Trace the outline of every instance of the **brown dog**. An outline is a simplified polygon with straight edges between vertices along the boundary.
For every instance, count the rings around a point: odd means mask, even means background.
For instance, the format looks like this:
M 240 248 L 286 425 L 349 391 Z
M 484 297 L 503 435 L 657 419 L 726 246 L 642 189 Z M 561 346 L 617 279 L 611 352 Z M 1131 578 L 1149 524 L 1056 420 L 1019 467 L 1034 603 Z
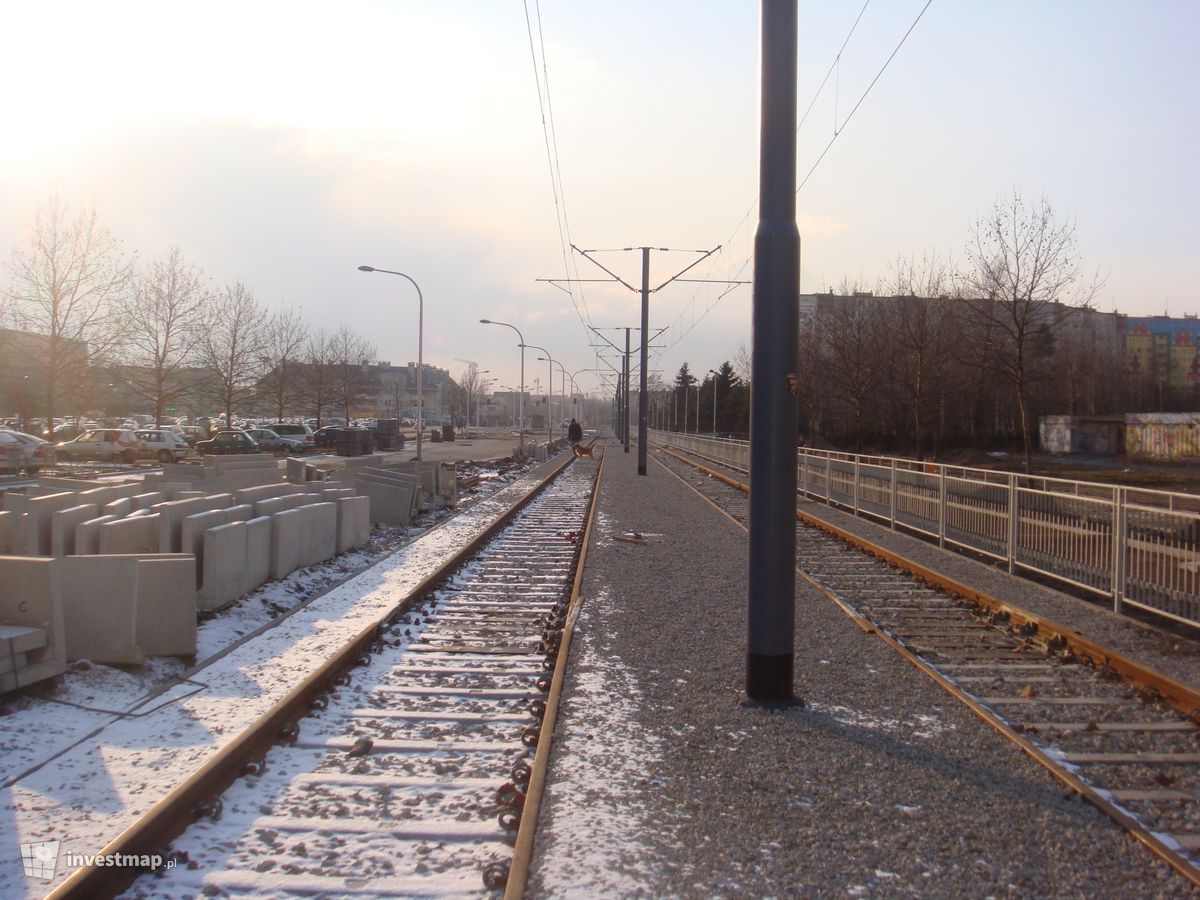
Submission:
M 577 458 L 585 456 L 594 458 L 594 449 L 596 441 L 594 439 L 591 444 L 585 446 L 580 443 L 576 443 L 573 448 L 575 457 Z

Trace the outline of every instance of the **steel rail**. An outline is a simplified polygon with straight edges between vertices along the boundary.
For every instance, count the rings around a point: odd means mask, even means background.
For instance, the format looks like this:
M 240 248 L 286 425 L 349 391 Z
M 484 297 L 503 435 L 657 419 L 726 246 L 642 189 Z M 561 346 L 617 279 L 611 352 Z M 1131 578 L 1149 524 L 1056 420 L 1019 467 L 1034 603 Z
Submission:
M 536 751 L 511 865 L 505 886 L 504 900 L 520 900 L 525 894 L 539 816 L 549 765 L 549 760 L 574 629 L 583 601 L 581 591 L 587 556 L 591 538 L 605 457 L 606 440 L 602 447 L 583 534 L 580 538 L 581 547 L 567 610 L 567 616 L 556 661 Z
M 194 811 L 209 797 L 222 793 L 241 775 L 245 764 L 262 756 L 277 742 L 281 733 L 308 714 L 315 699 L 327 691 L 343 674 L 369 655 L 372 646 L 381 638 L 381 629 L 396 621 L 510 523 L 513 517 L 544 491 L 574 458 L 564 452 L 525 495 L 512 502 L 485 531 L 476 536 L 393 606 L 391 610 L 366 627 L 261 716 L 256 721 L 134 821 L 96 854 L 99 859 L 116 854 L 143 856 L 158 853 L 194 821 Z M 93 865 L 78 869 L 47 895 L 47 900 L 90 900 L 100 897 L 115 897 L 143 873 L 140 869 Z
M 1105 666 L 1137 686 L 1157 692 L 1160 699 L 1194 723 L 1200 725 L 1200 692 L 1088 639 L 1070 629 L 1006 603 L 940 573 L 910 561 L 867 540 L 796 509 L 797 519 L 938 587 L 989 612 L 1007 612 L 1011 624 L 1036 628 L 1032 636 L 1047 643 L 1056 639 L 1065 641 L 1065 648 L 1099 666 Z M 1044 768 L 1123 827 L 1136 840 L 1169 865 L 1193 885 L 1200 888 L 1200 869 L 1154 832 L 1065 767 L 991 710 L 882 628 L 870 628 L 896 652 Z M 666 455 L 748 495 L 749 485 L 667 448 L 659 448 Z M 680 476 L 682 483 L 720 510 L 718 504 Z M 848 605 L 818 584 L 822 592 L 846 612 Z M 856 611 L 851 616 L 862 629 L 861 616 Z M 747 526 L 729 515 L 743 530 Z

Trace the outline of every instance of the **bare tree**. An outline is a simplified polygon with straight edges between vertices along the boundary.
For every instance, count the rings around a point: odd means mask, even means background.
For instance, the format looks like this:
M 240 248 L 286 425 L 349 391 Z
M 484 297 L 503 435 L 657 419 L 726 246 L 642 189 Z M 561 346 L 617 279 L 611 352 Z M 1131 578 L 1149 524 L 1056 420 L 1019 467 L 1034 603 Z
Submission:
M 11 267 L 12 278 L 9 295 L 17 325 L 46 337 L 45 351 L 37 363 L 43 374 L 46 418 L 50 424 L 62 401 L 72 387 L 85 384 L 92 366 L 112 355 L 125 335 L 124 320 L 117 312 L 131 283 L 133 267 L 110 232 L 99 224 L 95 210 L 86 210 L 71 218 L 66 205 L 55 198 L 37 212 L 25 245 L 14 252 Z
M 310 333 L 303 353 L 303 361 L 301 375 L 301 383 L 303 398 L 309 409 L 313 411 L 317 421 L 317 427 L 321 426 L 324 410 L 332 404 L 333 382 L 331 368 L 333 361 L 333 338 L 326 330 L 319 328 Z
M 330 362 L 329 369 L 331 389 L 331 398 L 342 410 L 347 423 L 351 420 L 351 413 L 354 406 L 361 403 L 370 393 L 373 383 L 373 363 L 375 347 L 344 325 L 330 339 Z
M 127 360 L 132 366 L 125 371 L 130 391 L 154 405 L 155 423 L 161 422 L 166 405 L 190 393 L 194 388 L 183 376 L 202 338 L 205 310 L 212 296 L 201 273 L 185 261 L 179 248 L 174 246 L 164 259 L 152 263 L 147 271 L 138 278 L 123 311 L 128 331 Z
M 263 370 L 263 360 L 267 339 L 268 313 L 240 282 L 225 288 L 217 298 L 205 323 L 199 348 L 201 360 L 208 373 L 210 396 L 224 407 L 227 428 L 231 426 L 233 409 L 252 399 L 256 392 L 258 379 Z
M 880 329 L 873 309 L 876 301 L 869 295 L 849 290 L 847 296 L 837 298 L 830 308 L 817 311 L 816 330 L 821 342 L 821 362 L 833 393 L 849 407 L 856 450 L 861 451 L 863 443 L 863 425 L 870 407 L 879 389 L 882 354 L 879 339 Z
M 281 309 L 272 316 L 267 324 L 264 356 L 266 372 L 260 384 L 260 389 L 264 395 L 270 398 L 275 408 L 276 420 L 282 421 L 287 407 L 296 403 L 303 396 L 303 384 L 299 373 L 303 354 L 309 338 L 308 328 L 297 310 Z
M 483 381 L 483 377 L 476 363 L 471 362 L 463 371 L 458 380 L 458 385 L 464 393 L 466 412 L 465 425 L 470 427 L 471 406 L 476 403 L 480 394 Z
M 1014 392 L 1027 472 L 1032 470 L 1030 391 L 1033 384 L 1048 374 L 1054 353 L 1055 330 L 1073 310 L 1087 306 L 1100 287 L 1098 280 L 1081 287 L 1074 224 L 1059 224 L 1049 203 L 1043 197 L 1036 206 L 1027 206 L 1016 189 L 1010 196 L 996 202 L 988 218 L 977 220 L 968 252 L 972 267 L 968 276 L 971 295 L 967 300 L 974 318 L 995 332 L 1000 339 L 994 359 L 997 371 L 1009 384 Z
M 931 399 L 944 394 L 951 359 L 950 355 L 957 331 L 953 307 L 945 295 L 950 278 L 947 266 L 934 255 L 918 262 L 914 259 L 897 261 L 890 290 L 895 296 L 882 303 L 883 330 L 887 336 L 888 352 L 882 358 L 890 381 L 907 411 L 913 432 L 914 454 L 922 460 Z

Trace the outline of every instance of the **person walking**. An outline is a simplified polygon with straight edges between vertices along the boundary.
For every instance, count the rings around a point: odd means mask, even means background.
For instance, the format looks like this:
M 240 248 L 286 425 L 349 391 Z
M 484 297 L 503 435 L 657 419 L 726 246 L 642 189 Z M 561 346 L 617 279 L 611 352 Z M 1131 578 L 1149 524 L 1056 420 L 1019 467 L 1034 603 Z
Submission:
M 578 444 L 582 440 L 583 434 L 582 426 L 572 417 L 568 431 L 568 439 L 572 445 Z

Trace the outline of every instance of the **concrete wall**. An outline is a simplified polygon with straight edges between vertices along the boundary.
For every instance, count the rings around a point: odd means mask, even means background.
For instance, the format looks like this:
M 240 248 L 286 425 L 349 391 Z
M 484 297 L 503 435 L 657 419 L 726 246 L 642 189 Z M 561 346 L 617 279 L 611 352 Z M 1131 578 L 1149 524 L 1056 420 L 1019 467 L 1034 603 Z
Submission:
M 69 660 L 83 659 L 112 664 L 140 664 L 145 657 L 136 642 L 137 620 L 137 556 L 69 556 L 56 561 L 60 565 L 64 620 L 66 624 L 66 653 Z
M 164 552 L 178 552 L 174 547 L 163 547 L 161 543 L 161 514 L 155 513 L 134 517 L 128 517 L 108 522 L 100 526 L 99 535 L 99 554 L 144 554 Z
M 214 610 L 232 602 L 242 595 L 246 565 L 246 537 L 247 527 L 244 522 L 234 522 L 207 529 L 203 534 L 203 572 L 197 606 L 200 610 Z

